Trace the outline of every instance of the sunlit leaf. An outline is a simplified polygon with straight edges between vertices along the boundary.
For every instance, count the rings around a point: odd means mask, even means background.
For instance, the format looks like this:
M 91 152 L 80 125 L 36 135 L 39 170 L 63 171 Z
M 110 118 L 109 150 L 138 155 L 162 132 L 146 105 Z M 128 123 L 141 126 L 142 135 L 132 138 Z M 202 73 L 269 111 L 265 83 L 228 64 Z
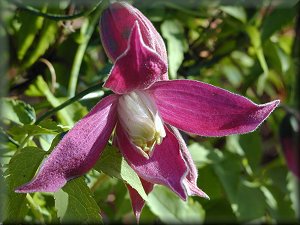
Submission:
M 148 198 L 147 205 L 150 207 L 151 211 L 159 217 L 161 221 L 167 224 L 184 223 L 203 223 L 205 216 L 205 212 L 202 207 L 199 203 L 192 200 L 191 198 L 186 202 L 177 197 L 176 195 L 166 188 L 162 186 L 155 186 L 154 190 L 150 193 Z
M 44 157 L 46 152 L 38 148 L 34 147 L 27 147 L 22 149 L 19 154 L 15 155 L 10 161 L 7 171 L 5 172 L 6 180 L 8 185 L 7 198 L 7 204 L 5 208 L 6 210 L 5 217 L 5 221 L 10 223 L 15 222 L 19 222 L 23 221 L 28 209 L 26 205 L 26 194 L 18 194 L 14 192 L 14 189 L 23 184 L 30 181 L 34 175 Z
M 222 6 L 219 8 L 227 14 L 239 20 L 244 23 L 246 23 L 247 20 L 247 16 L 244 8 L 243 7 L 229 6 Z
M 0 101 L 1 108 L 0 117 L 2 119 L 7 119 L 19 124 L 30 124 L 34 122 L 36 118 L 35 111 L 32 106 L 20 100 L 18 100 L 7 98 L 2 98 Z
M 84 223 L 88 224 L 93 223 L 100 223 L 101 221 L 100 209 L 95 201 L 89 188 L 82 177 L 75 179 L 70 181 L 60 190 L 54 194 L 55 201 L 55 205 L 57 212 L 59 218 L 62 223 Z
M 115 148 L 108 146 L 107 146 L 105 150 L 100 157 L 100 158 L 94 167 L 97 171 L 101 171 L 110 176 L 115 177 L 122 180 L 126 182 L 140 194 L 142 198 L 147 199 L 147 196 L 145 192 L 141 182 L 138 176 L 121 155 Z
M 170 75 L 173 79 L 177 77 L 177 71 L 181 65 L 183 61 L 184 55 L 184 53 L 187 49 L 187 44 L 184 38 L 184 29 L 182 25 L 179 21 L 175 20 L 165 20 L 161 26 L 162 34 L 163 36 L 167 41 L 168 58 L 169 62 L 169 71 Z

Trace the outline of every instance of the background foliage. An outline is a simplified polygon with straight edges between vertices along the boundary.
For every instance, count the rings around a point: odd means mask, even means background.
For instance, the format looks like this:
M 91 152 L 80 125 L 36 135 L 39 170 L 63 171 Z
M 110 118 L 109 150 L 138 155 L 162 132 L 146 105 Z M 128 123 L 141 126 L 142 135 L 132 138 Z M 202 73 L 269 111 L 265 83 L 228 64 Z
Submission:
M 284 156 L 290 150 L 296 160 L 300 149 L 295 141 L 299 131 L 299 90 L 300 22 L 298 1 L 239 1 L 187 0 L 183 1 L 159 0 L 130 1 L 152 21 L 166 42 L 169 58 L 169 79 L 185 78 L 203 81 L 246 96 L 257 103 L 261 103 L 280 98 L 282 104 L 254 133 L 217 138 L 200 137 L 183 134 L 199 171 L 198 185 L 211 197 L 210 201 L 192 196 L 185 203 L 166 188 L 158 186 L 147 198 L 136 175 L 116 149 L 108 146 L 94 168 L 84 176 L 71 181 L 57 193 L 15 194 L 14 188 L 28 181 L 33 177 L 42 161 L 58 142 L 64 133 L 107 93 L 101 86 L 112 66 L 102 49 L 97 25 L 102 9 L 109 2 L 96 0 L 82 1 L 65 0 L 61 1 L 7 1 L 1 1 L 0 52 L 1 92 L 0 173 L 0 223 L 26 222 L 31 223 L 96 222 L 113 223 L 131 223 L 135 221 L 124 182 L 131 184 L 148 201 L 141 216 L 141 222 L 183 223 L 234 222 L 258 222 L 269 223 L 296 222 L 299 217 L 298 189 L 299 179 L 289 170 L 294 162 L 289 163 Z M 280 144 L 283 139 L 290 141 L 292 147 L 286 150 Z

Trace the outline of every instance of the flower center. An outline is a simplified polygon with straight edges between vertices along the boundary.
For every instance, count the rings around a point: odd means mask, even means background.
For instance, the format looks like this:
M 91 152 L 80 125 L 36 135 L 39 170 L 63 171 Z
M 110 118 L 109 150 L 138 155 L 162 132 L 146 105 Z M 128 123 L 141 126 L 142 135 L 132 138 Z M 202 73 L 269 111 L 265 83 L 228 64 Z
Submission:
M 155 144 L 161 144 L 162 141 L 166 134 L 163 124 L 158 112 L 155 104 L 151 98 L 146 92 L 140 91 L 134 91 L 124 95 L 119 98 L 118 110 L 119 120 L 123 127 L 126 131 L 132 143 L 138 147 L 140 153 L 144 156 L 148 158 L 151 156 L 152 151 Z

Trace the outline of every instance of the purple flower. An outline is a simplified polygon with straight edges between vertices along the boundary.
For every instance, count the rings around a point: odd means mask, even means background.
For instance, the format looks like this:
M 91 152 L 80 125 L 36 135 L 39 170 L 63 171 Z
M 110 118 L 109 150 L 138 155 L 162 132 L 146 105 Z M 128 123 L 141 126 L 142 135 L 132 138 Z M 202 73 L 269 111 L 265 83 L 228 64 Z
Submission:
M 190 194 L 208 198 L 206 194 L 197 187 L 197 171 L 190 154 L 177 128 L 187 132 L 203 136 L 220 136 L 245 133 L 253 131 L 266 119 L 279 103 L 279 99 L 266 104 L 258 105 L 244 97 L 205 83 L 189 80 L 167 80 L 167 57 L 165 47 L 162 39 L 148 19 L 143 16 L 139 11 L 126 3 L 113 3 L 103 14 L 100 25 L 100 31 L 102 42 L 107 53 L 114 65 L 104 86 L 110 89 L 115 93 L 103 99 L 82 119 L 66 134 L 47 159 L 34 179 L 30 182 L 20 187 L 16 191 L 21 193 L 42 191 L 47 192 L 53 192 L 65 185 L 68 180 L 81 175 L 90 170 L 99 158 L 114 130 L 114 142 L 124 157 L 140 178 L 146 193 L 151 192 L 154 184 L 164 185 L 173 191 L 185 201 Z M 135 214 L 138 219 L 145 202 L 136 191 L 127 184 Z

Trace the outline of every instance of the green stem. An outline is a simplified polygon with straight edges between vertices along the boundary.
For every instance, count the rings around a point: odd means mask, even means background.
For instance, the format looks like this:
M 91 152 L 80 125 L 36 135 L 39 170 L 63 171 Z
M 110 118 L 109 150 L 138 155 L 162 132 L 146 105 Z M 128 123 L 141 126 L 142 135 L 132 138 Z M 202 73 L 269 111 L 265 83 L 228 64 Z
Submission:
M 54 108 L 49 111 L 48 111 L 36 120 L 35 125 L 39 124 L 41 121 L 67 106 L 80 99 L 86 95 L 99 89 L 103 84 L 100 83 L 90 87 L 87 89 L 79 93 L 75 96 L 66 101 L 60 105 Z M 109 93 L 107 92 L 104 96 L 105 96 Z
M 45 222 L 45 221 L 40 209 L 39 205 L 36 204 L 30 194 L 28 194 L 27 193 L 26 198 L 30 206 L 32 212 L 35 216 L 35 218 L 37 218 L 43 225 Z
M 98 7 L 90 18 L 87 18 L 86 23 L 88 24 L 84 24 L 81 31 L 81 34 L 84 38 L 84 40 L 79 46 L 76 53 L 71 71 L 69 84 L 68 89 L 68 96 L 71 97 L 75 96 L 79 73 L 83 58 L 89 41 L 92 35 L 95 28 L 95 26 L 99 19 L 101 13 L 104 8 L 106 1 L 103 1 L 102 7 Z
M 33 7 L 24 5 L 21 3 L 17 1 L 13 1 L 9 2 L 12 3 L 17 6 L 20 10 L 28 12 L 37 16 L 39 16 L 52 20 L 56 21 L 67 20 L 71 20 L 88 15 L 95 11 L 99 6 L 102 2 L 103 1 L 99 1 L 94 7 L 93 6 L 90 10 L 81 12 L 76 14 L 70 15 L 61 15 L 57 14 L 45 13 Z

